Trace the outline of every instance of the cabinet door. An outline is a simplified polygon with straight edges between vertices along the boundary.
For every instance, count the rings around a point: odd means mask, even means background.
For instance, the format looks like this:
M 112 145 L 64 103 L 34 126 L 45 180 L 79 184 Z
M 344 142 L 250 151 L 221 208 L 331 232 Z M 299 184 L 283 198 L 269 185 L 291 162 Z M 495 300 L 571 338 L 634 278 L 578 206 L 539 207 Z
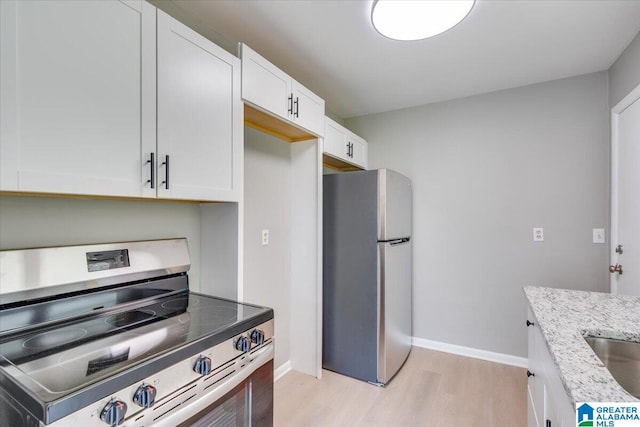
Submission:
M 291 79 L 288 75 L 247 46 L 243 44 L 241 46 L 242 68 L 242 98 L 248 102 L 266 111 L 285 119 L 289 120 L 293 105 Z
M 533 394 L 533 399 L 538 421 L 544 427 L 547 414 L 548 414 L 545 382 L 548 375 L 545 364 L 546 345 L 540 328 L 536 321 L 536 324 L 530 327 L 531 332 L 533 335 L 533 355 L 529 359 L 529 369 L 535 376 L 530 377 L 531 382 L 535 384 L 532 388 Z
M 352 133 L 347 134 L 347 142 L 353 145 L 350 152 L 350 159 L 349 161 L 365 169 L 366 169 L 367 165 L 367 143 L 363 139 Z
M 325 101 L 319 97 L 308 89 L 294 80 L 292 80 L 292 86 L 293 100 L 294 104 L 291 119 L 299 126 L 319 136 L 323 136 L 324 132 L 325 108 Z
M 324 153 L 330 156 L 341 160 L 345 162 L 363 169 L 367 168 L 367 153 L 368 149 L 367 142 L 361 138 L 329 118 L 325 118 Z
M 79 1 L 0 1 L 2 21 L 1 34 L 0 128 L 2 167 L 0 189 L 13 191 L 63 193 L 120 196 L 143 196 L 143 145 L 155 143 L 155 8 L 142 1 L 125 2 L 110 0 L 89 2 Z
M 346 135 L 342 127 L 330 119 L 326 118 L 326 123 L 324 135 L 324 152 L 332 156 L 343 160 L 347 160 Z
M 528 338 L 528 371 L 535 375 L 528 376 L 528 392 L 529 396 L 528 409 L 528 427 L 544 427 L 544 377 L 543 366 L 540 353 L 540 346 L 545 344 L 540 342 L 542 337 L 530 308 L 527 313 L 527 320 L 534 323 L 527 326 Z
M 540 427 L 539 424 L 536 411 L 534 406 L 533 399 L 533 394 L 530 382 L 527 388 L 527 427 Z
M 158 93 L 158 138 L 157 142 L 158 164 L 158 197 L 193 200 L 237 201 L 241 176 L 242 108 L 240 97 L 240 63 L 238 59 L 161 11 L 158 11 Z

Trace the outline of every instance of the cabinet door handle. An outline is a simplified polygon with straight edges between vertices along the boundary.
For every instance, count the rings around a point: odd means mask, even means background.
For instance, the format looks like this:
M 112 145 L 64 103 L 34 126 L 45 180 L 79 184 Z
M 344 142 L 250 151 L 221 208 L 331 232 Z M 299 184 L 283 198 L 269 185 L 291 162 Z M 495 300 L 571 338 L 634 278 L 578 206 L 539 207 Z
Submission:
M 532 372 L 528 370 L 527 371 L 527 377 L 535 376 L 536 375 Z
M 145 163 L 150 164 L 150 179 L 146 182 L 150 183 L 150 188 L 153 189 L 155 188 L 155 155 L 152 151 L 150 154 L 150 159 Z
M 161 164 L 165 166 L 165 180 L 161 183 L 165 185 L 165 189 L 169 190 L 169 155 L 166 155 L 165 157 L 165 161 Z
M 298 118 L 299 116 L 299 99 L 300 98 L 296 97 L 295 104 L 295 117 Z
M 293 114 L 293 94 L 291 94 L 288 98 L 288 112 L 289 114 Z
M 552 425 L 551 420 L 547 419 L 546 422 L 546 427 L 552 427 Z
M 530 321 L 527 318 L 526 323 L 526 325 L 527 327 L 535 325 L 535 323 Z

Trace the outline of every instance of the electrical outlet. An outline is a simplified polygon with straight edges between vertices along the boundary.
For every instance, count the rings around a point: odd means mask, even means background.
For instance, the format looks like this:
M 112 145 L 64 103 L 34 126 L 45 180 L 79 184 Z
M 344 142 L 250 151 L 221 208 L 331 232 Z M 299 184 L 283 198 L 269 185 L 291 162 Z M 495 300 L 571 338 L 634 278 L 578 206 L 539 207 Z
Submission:
M 602 244 L 606 243 L 605 229 L 603 228 L 596 228 L 592 229 L 592 242 L 595 244 Z
M 268 245 L 269 243 L 269 231 L 268 229 L 264 229 L 262 230 L 261 239 L 261 244 L 264 245 Z
M 544 232 L 542 227 L 537 227 L 533 228 L 533 241 L 539 242 L 543 242 L 544 240 Z

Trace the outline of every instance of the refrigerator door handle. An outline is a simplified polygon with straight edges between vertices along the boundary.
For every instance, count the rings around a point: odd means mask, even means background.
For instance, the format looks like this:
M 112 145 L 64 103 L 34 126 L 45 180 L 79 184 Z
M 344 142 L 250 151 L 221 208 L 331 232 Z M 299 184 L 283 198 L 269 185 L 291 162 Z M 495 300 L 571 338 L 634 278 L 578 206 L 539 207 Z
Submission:
M 409 237 L 404 237 L 402 238 L 391 239 L 385 240 L 378 240 L 378 243 L 388 243 L 392 246 L 403 244 L 409 242 L 411 238 Z

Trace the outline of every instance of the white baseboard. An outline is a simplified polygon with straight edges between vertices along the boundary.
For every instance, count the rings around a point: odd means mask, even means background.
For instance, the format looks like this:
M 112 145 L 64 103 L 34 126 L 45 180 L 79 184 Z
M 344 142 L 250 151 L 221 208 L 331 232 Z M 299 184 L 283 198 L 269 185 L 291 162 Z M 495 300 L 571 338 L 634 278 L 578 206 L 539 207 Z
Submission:
M 528 368 L 528 359 L 511 355 L 499 353 L 478 349 L 434 341 L 416 337 L 412 337 L 412 345 L 418 347 L 474 358 L 524 368 Z
M 276 381 L 280 379 L 281 378 L 292 369 L 291 365 L 291 361 L 289 360 L 276 369 L 275 368 L 274 375 L 274 381 Z

